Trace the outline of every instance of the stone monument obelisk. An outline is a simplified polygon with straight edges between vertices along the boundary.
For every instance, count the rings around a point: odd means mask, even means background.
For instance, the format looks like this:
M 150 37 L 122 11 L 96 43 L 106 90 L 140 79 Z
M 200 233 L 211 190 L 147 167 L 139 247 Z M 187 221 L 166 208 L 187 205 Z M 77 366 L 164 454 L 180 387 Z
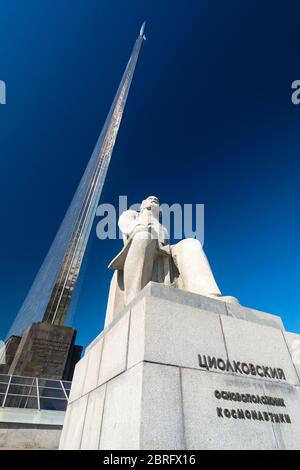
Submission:
M 117 137 L 141 48 L 144 39 L 145 23 L 144 23 L 136 40 L 126 68 L 97 143 L 67 212 L 47 255 L 7 336 L 6 342 L 7 362 L 0 366 L 0 373 L 36 377 L 71 380 L 75 364 L 80 358 L 82 347 L 75 345 L 76 329 L 66 326 L 66 321 L 70 324 L 76 305 L 76 298 L 78 294 L 78 287 L 77 283 L 96 212 Z
M 241 306 L 236 298 L 222 296 L 201 246 L 196 240 L 184 240 L 173 246 L 169 245 L 166 232 L 159 222 L 159 200 L 153 196 L 143 201 L 140 212 L 129 211 L 121 216 L 119 225 L 124 237 L 124 247 L 109 266 L 115 271 L 111 285 L 104 331 L 93 341 L 76 367 L 60 445 L 60 449 L 91 449 L 114 450 L 134 449 L 169 450 L 219 449 L 300 449 L 300 367 L 295 358 L 295 349 L 300 343 L 300 335 L 286 332 L 280 317 Z

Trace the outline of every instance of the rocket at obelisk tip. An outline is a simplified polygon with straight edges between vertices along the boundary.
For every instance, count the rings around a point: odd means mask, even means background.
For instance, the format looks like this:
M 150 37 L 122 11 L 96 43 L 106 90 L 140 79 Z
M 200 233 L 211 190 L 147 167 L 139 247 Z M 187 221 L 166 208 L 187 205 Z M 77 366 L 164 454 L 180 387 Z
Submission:
M 144 33 L 146 24 L 146 22 L 144 22 L 140 30 L 140 36 L 143 37 L 144 40 L 146 40 L 146 37 Z

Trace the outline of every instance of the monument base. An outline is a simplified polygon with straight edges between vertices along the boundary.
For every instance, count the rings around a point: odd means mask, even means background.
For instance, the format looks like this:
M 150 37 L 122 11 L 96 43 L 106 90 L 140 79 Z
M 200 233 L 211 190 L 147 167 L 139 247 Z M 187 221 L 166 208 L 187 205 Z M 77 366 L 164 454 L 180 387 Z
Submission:
M 61 411 L 38 410 L 28 409 L 12 408 L 8 407 L 4 408 L 0 408 L 0 451 L 5 449 L 14 450 L 42 450 L 40 449 L 54 450 L 58 449 L 61 432 L 65 413 Z
M 300 367 L 293 362 L 293 354 L 300 343 L 300 336 L 286 332 L 279 317 L 157 284 L 151 282 L 91 344 L 76 367 L 60 444 L 60 449 L 94 449 L 115 450 L 122 449 L 179 450 L 210 449 L 300 449 Z
M 5 373 L 13 375 L 32 377 L 41 377 L 49 379 L 68 380 L 72 380 L 74 369 L 81 356 L 82 346 L 75 346 L 76 330 L 69 327 L 53 325 L 43 322 L 34 323 L 27 328 L 21 337 L 10 337 L 7 342 L 8 359 L 7 364 L 2 366 L 1 373 Z

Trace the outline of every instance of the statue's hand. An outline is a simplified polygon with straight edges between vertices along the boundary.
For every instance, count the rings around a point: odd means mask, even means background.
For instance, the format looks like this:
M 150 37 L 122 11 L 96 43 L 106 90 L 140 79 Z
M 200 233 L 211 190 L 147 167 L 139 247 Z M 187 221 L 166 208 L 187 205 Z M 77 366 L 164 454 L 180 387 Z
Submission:
M 169 256 L 171 255 L 170 246 L 171 245 L 162 245 L 159 241 L 158 245 L 158 249 L 159 253 L 163 255 L 164 256 Z

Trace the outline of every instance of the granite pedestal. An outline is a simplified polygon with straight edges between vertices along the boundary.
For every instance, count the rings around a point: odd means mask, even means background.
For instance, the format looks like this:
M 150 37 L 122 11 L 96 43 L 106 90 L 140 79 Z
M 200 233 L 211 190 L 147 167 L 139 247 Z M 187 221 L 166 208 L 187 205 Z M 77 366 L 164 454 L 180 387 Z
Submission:
M 21 337 L 11 337 L 7 342 L 8 358 L 7 365 L 3 366 L 7 369 L 0 372 L 15 375 L 33 377 L 41 377 L 49 379 L 68 380 L 72 380 L 75 364 L 81 358 L 82 347 L 74 344 L 76 336 L 76 330 L 70 327 L 60 326 L 50 324 L 43 322 L 34 323 L 28 327 Z
M 300 367 L 296 359 L 300 336 L 286 332 L 280 318 L 276 316 L 154 283 L 150 283 L 91 344 L 76 367 L 60 444 L 60 449 L 103 449 L 107 450 L 128 449 L 181 449 L 300 449 Z

